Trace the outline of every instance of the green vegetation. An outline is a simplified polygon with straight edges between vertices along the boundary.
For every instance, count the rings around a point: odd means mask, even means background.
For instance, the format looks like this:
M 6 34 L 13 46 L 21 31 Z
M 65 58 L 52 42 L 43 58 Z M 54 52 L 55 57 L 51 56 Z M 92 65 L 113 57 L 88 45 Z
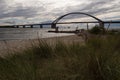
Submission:
M 112 29 L 113 30 L 108 30 L 108 32 L 107 33 L 111 35 L 120 34 L 120 30 Z
M 103 30 L 106 30 L 101 27 L 97 25 L 96 25 L 88 31 L 92 34 L 102 34 L 103 32 Z
M 81 45 L 81 43 L 75 43 L 75 42 L 71 44 L 66 44 L 62 42 L 58 41 L 53 45 L 43 41 L 39 41 L 39 45 L 34 45 L 33 43 L 33 47 L 26 50 L 20 53 L 17 53 L 17 52 L 12 55 L 7 55 L 4 57 L 0 57 L 0 80 L 120 80 L 120 41 L 120 35 L 113 35 L 115 36 L 110 35 L 102 38 L 96 38 L 88 40 L 85 44 L 86 45 Z

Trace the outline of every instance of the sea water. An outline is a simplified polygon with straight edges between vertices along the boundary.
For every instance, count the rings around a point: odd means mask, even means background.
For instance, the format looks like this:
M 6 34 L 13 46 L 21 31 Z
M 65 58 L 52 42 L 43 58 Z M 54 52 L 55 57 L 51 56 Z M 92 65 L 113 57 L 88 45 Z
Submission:
M 55 30 L 47 27 L 45 28 L 38 28 L 38 26 L 37 26 L 33 28 L 21 28 L 23 27 L 19 28 L 0 28 L 0 40 L 15 40 L 19 39 L 17 40 L 24 39 L 36 39 L 41 38 L 56 37 L 63 36 L 74 35 L 74 33 L 50 33 L 47 31 L 51 30 Z M 65 27 L 67 26 L 63 27 L 59 27 L 60 32 L 61 31 L 66 30 L 64 31 L 69 31 L 73 30 L 71 31 L 78 29 L 87 29 L 86 25 L 82 25 L 84 26 L 79 26 Z M 105 28 L 108 28 L 109 25 L 109 29 L 120 29 L 120 24 L 114 24 L 108 25 L 110 24 L 105 24 Z M 89 28 L 91 28 L 94 26 L 92 25 L 90 26 L 89 24 Z
M 53 29 L 47 28 L 41 28 L 43 29 L 39 28 L 0 28 L 0 40 L 10 40 L 25 39 L 36 39 L 41 38 L 56 37 L 62 36 L 75 35 L 71 33 L 49 33 L 48 31 Z

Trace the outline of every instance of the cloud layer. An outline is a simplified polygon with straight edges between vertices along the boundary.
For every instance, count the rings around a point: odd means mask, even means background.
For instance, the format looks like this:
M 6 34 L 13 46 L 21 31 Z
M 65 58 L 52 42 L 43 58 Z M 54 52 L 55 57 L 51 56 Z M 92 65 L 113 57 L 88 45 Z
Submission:
M 101 18 L 99 19 L 108 20 L 120 20 L 120 0 L 88 0 L 56 0 L 11 0 L 0 0 L 0 23 L 2 23 L 14 21 L 17 23 L 38 22 L 49 21 L 53 20 L 58 17 L 67 13 L 74 12 L 83 12 L 88 13 L 95 16 Z M 71 15 L 68 19 L 76 19 L 79 17 L 72 16 Z M 81 15 L 80 17 L 83 18 Z

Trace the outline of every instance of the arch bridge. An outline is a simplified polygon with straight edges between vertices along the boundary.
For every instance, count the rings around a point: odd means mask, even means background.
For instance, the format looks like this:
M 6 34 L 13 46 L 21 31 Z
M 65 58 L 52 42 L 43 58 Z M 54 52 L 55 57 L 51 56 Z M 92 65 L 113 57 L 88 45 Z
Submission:
M 52 22 L 51 27 L 52 28 L 56 28 L 56 23 L 57 25 L 59 21 L 65 17 L 72 14 L 81 14 L 86 15 L 93 18 L 98 21 L 99 25 L 99 26 L 104 28 L 104 22 L 100 19 L 92 15 L 86 13 L 78 12 L 71 12 L 73 13 L 68 13 L 64 15 L 61 16 Z M 84 23 L 84 22 L 83 21 L 83 23 Z M 85 21 L 85 23 L 86 23 L 86 22 Z
M 59 17 L 51 23 L 40 23 L 36 24 L 38 23 L 32 24 L 24 24 L 16 25 L 18 24 L 14 25 L 10 25 L 4 26 L 6 25 L 0 25 L 0 28 L 18 28 L 22 26 L 24 28 L 26 28 L 28 25 L 30 28 L 34 28 L 34 26 L 39 26 L 40 28 L 44 28 L 44 26 L 49 25 L 52 27 L 50 28 L 56 28 L 54 29 L 58 28 L 55 26 L 58 24 L 71 24 L 76 23 L 74 24 L 81 23 L 87 23 L 87 27 L 88 27 L 88 23 L 99 23 L 99 26 L 103 28 L 104 30 L 104 24 L 106 23 L 110 24 L 113 23 L 117 24 L 115 23 L 120 24 L 120 21 L 103 21 L 100 19 L 92 15 L 86 13 L 80 12 L 71 12 L 73 13 L 68 13 Z M 80 22 L 58 22 L 66 16 L 71 15 L 72 14 L 79 14 L 86 15 L 93 18 L 94 19 L 98 21 L 94 21 Z M 109 24 L 109 26 L 110 26 L 110 25 Z

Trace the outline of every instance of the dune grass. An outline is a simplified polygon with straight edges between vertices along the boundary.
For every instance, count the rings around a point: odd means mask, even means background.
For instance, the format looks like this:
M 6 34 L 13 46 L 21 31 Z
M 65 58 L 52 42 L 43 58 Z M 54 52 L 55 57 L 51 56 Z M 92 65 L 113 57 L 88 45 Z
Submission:
M 91 39 L 86 42 L 85 45 L 81 45 L 81 43 L 75 43 L 75 42 L 71 44 L 65 44 L 64 42 L 58 41 L 53 45 L 50 44 L 44 41 L 42 41 L 40 40 L 38 45 L 33 45 L 32 47 L 25 50 L 21 52 L 17 52 L 12 55 L 7 55 L 4 57 L 0 57 L 0 80 L 120 80 L 120 35 L 114 35 L 110 36 L 107 36 L 103 38 L 98 37 L 96 38 Z

